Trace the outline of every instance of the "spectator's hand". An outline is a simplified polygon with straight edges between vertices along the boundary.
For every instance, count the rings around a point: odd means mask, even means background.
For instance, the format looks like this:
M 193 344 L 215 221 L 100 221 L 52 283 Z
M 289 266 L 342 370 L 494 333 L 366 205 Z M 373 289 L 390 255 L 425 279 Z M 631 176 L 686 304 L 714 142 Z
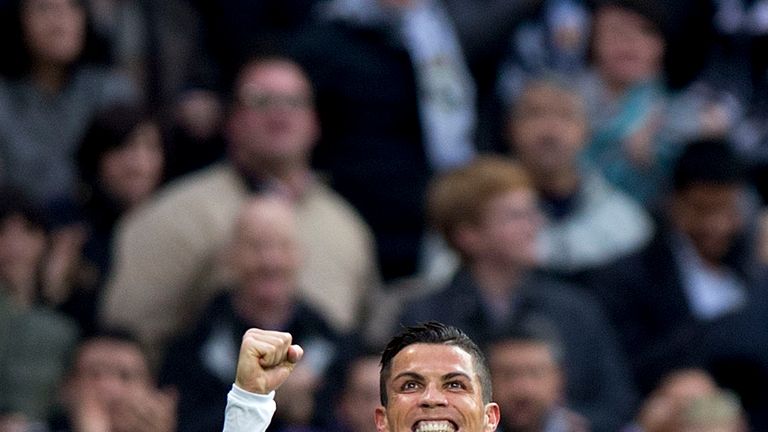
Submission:
M 253 393 L 266 394 L 278 388 L 288 377 L 303 354 L 303 349 L 297 345 L 292 345 L 292 336 L 288 333 L 255 329 L 249 329 L 243 336 L 237 367 L 236 386 Z
M 54 305 L 58 305 L 66 301 L 72 294 L 72 281 L 81 259 L 83 246 L 86 240 L 87 234 L 83 226 L 76 224 L 56 229 L 51 235 L 51 244 L 43 272 L 43 295 L 46 301 Z
M 24 415 L 17 413 L 11 413 L 7 414 L 0 415 L 0 432 L 25 432 L 31 429 L 30 423 Z
M 644 432 L 674 432 L 678 426 L 678 419 L 681 409 L 680 404 L 671 398 L 653 394 L 645 402 L 642 406 L 638 415 L 637 423 L 641 426 Z
M 647 118 L 645 124 L 631 135 L 627 137 L 624 143 L 624 148 L 630 161 L 639 168 L 644 169 L 652 167 L 656 162 L 656 136 L 660 129 L 663 123 L 662 110 L 659 108 L 654 108 L 652 113 Z
M 97 432 L 110 430 L 110 422 L 109 403 L 104 397 L 100 397 L 96 392 L 83 388 L 83 385 L 77 385 L 68 392 L 67 400 L 70 405 L 70 420 L 75 431 L 80 432 Z
M 175 432 L 177 421 L 176 415 L 177 411 L 178 393 L 174 390 L 151 390 L 150 392 L 140 391 L 121 401 L 114 408 L 114 414 L 111 431 L 118 432 Z
M 130 393 L 117 396 L 104 395 L 85 387 L 85 382 L 70 389 L 69 398 L 71 418 L 75 432 L 175 432 L 177 422 L 176 411 L 178 395 L 175 390 L 160 391 L 152 388 L 138 387 L 132 389 Z

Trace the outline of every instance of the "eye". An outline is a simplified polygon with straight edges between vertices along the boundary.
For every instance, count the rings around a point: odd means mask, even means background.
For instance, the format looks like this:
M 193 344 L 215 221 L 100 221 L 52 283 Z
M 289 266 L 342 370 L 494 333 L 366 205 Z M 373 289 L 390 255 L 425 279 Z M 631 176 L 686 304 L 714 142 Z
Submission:
M 446 384 L 446 388 L 450 389 L 454 389 L 461 390 L 466 389 L 466 385 L 463 382 L 459 381 L 451 381 L 447 383 Z
M 400 387 L 402 391 L 408 391 L 415 390 L 418 388 L 419 384 L 415 381 L 406 381 Z

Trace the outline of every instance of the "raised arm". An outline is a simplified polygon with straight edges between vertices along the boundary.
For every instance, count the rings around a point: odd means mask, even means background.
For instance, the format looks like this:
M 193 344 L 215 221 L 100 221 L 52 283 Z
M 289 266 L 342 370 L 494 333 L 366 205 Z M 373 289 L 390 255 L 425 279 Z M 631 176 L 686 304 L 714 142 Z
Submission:
M 235 383 L 229 394 L 225 417 L 224 432 L 262 432 L 266 430 L 275 411 L 274 392 L 288 377 L 303 354 L 302 347 L 292 344 L 292 336 L 288 333 L 256 329 L 249 329 L 243 337 L 238 362 Z

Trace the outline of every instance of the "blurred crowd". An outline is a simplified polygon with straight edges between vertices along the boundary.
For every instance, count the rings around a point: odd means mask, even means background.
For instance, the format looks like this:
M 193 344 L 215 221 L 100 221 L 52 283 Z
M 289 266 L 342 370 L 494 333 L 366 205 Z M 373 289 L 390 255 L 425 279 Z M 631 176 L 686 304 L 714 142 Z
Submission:
M 379 403 L 378 352 L 399 326 L 435 319 L 461 328 L 485 350 L 505 432 L 768 432 L 768 0 L 0 0 L 0 432 L 203 432 L 220 430 L 243 331 L 251 327 L 291 332 L 307 354 L 278 394 L 273 432 L 374 431 L 373 410 Z

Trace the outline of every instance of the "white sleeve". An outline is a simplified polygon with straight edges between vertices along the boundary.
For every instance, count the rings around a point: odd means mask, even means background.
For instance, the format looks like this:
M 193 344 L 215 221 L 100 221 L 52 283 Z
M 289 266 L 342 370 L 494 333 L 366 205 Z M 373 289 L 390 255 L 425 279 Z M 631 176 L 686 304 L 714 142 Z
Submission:
M 276 405 L 274 401 L 274 391 L 266 395 L 251 393 L 240 388 L 233 384 L 232 388 L 228 394 L 223 432 L 265 432 L 276 410 Z

